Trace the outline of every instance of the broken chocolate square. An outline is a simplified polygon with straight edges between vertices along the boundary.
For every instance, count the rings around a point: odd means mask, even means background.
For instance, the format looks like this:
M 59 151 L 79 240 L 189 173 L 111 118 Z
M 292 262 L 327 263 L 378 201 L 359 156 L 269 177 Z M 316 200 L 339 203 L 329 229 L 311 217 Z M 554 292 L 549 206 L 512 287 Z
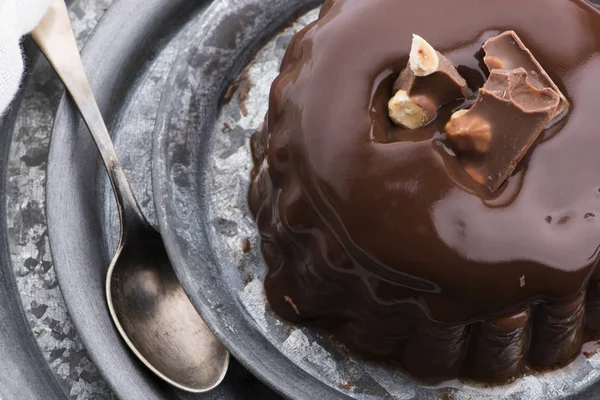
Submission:
M 478 182 L 486 186 L 494 193 L 510 175 L 546 126 L 554 117 L 557 108 L 561 102 L 561 96 L 551 88 L 540 88 L 531 81 L 529 74 L 523 67 L 509 70 L 493 69 L 488 80 L 480 92 L 477 100 L 471 109 L 456 112 L 446 126 L 446 132 L 448 139 L 456 150 L 466 171 Z
M 569 102 L 544 69 L 514 31 L 506 31 L 499 35 L 488 40 L 483 46 L 485 53 L 484 61 L 490 71 L 497 69 L 503 69 L 510 70 L 521 67 L 525 69 L 528 74 L 528 79 L 531 84 L 541 90 L 547 88 L 552 89 L 559 94 L 560 98 L 559 104 L 553 115 L 551 122 L 564 113 L 569 107 Z

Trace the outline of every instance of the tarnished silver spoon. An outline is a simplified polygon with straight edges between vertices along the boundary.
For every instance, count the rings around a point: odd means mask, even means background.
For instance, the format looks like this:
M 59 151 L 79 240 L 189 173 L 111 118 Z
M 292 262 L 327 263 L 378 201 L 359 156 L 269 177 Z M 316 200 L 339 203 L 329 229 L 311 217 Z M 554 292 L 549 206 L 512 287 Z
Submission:
M 49 10 L 32 34 L 34 39 L 56 71 L 74 100 L 99 150 L 113 187 L 120 217 L 120 238 L 118 247 L 107 272 L 106 293 L 110 313 L 119 332 L 134 354 L 155 374 L 175 387 L 192 392 L 203 392 L 213 389 L 223 380 L 229 364 L 229 353 L 208 328 L 195 310 L 179 282 L 170 263 L 160 234 L 151 227 L 143 215 L 127 180 L 111 139 L 95 100 L 83 66 L 72 29 L 67 9 L 63 0 L 52 0 Z

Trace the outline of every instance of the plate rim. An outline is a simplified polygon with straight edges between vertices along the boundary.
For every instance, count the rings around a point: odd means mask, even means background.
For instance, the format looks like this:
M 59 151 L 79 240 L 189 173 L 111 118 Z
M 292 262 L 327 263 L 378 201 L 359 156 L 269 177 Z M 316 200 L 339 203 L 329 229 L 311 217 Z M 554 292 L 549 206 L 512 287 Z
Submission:
M 176 220 L 173 205 L 176 201 L 168 197 L 176 189 L 171 184 L 169 165 L 168 112 L 174 99 L 179 95 L 175 92 L 166 89 L 163 93 L 155 127 L 152 172 L 154 199 L 159 228 L 165 242 L 166 247 L 177 274 L 192 302 L 210 328 L 238 360 L 256 376 L 284 396 L 295 399 L 319 398 L 323 399 L 344 398 L 350 399 L 351 397 L 331 387 L 301 368 L 284 355 L 271 343 L 259 333 L 255 338 L 247 332 L 253 329 L 257 331 L 248 315 L 238 317 L 242 324 L 234 327 L 224 325 L 221 315 L 229 306 L 220 302 L 216 313 L 214 302 L 208 299 L 190 278 L 190 266 L 186 264 L 184 253 L 188 250 L 181 247 L 178 238 L 177 230 L 181 228 L 181 221 Z M 300 11 L 306 11 L 319 5 L 322 1 L 316 0 L 298 1 L 272 0 L 268 2 L 263 0 L 246 0 L 234 5 L 228 0 L 214 0 L 207 12 L 207 21 L 218 21 L 210 27 L 215 30 L 219 29 L 219 21 L 224 21 L 228 12 L 234 15 L 237 7 L 242 7 L 250 5 L 258 7 L 280 7 L 289 13 L 287 20 L 298 15 Z M 223 85 L 210 94 L 222 94 L 226 87 L 239 75 L 258 49 L 249 44 L 249 48 L 241 51 L 237 56 L 244 60 L 244 64 L 232 63 L 228 81 L 223 79 Z M 185 51 L 175 63 L 165 87 L 171 87 L 180 74 L 185 74 L 186 70 L 177 68 L 192 52 L 196 51 L 196 47 Z M 219 4 L 227 4 L 233 6 L 220 15 Z M 206 249 L 208 254 L 203 261 L 213 262 L 210 249 Z M 282 25 L 269 27 L 274 34 Z M 216 47 L 220 44 L 226 48 L 226 43 L 210 43 Z M 213 97 L 213 105 L 218 105 L 219 99 Z M 267 35 L 261 41 L 268 40 L 271 35 Z M 230 330 L 235 330 L 237 335 L 232 335 Z M 202 115 L 211 119 L 213 115 Z M 213 10 L 217 16 L 211 17 Z M 207 114 L 217 111 L 211 109 Z

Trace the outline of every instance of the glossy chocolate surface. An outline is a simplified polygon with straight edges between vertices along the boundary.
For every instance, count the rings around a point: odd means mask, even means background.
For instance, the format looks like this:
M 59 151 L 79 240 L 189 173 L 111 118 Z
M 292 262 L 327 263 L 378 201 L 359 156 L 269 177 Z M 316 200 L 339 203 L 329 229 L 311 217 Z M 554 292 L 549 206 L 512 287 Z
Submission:
M 410 372 L 423 377 L 471 376 L 488 380 L 505 380 L 521 371 L 529 354 L 537 357 L 534 366 L 548 366 L 567 362 L 581 347 L 584 292 L 597 263 L 600 240 L 600 115 L 598 108 L 600 89 L 600 10 L 582 0 L 461 0 L 442 2 L 438 0 L 327 0 L 320 19 L 295 36 L 283 63 L 281 76 L 273 83 L 266 126 L 252 140 L 256 169 L 249 200 L 263 238 L 263 253 L 270 269 L 265 285 L 273 310 L 290 320 L 331 326 L 342 341 L 371 355 L 398 359 Z M 420 35 L 455 64 L 474 92 L 481 88 L 488 75 L 481 48 L 485 40 L 507 30 L 515 30 L 572 105 L 567 116 L 543 133 L 511 178 L 494 194 L 468 177 L 444 139 L 443 130 L 452 112 L 465 104 L 451 104 L 441 108 L 435 121 L 412 132 L 393 125 L 385 109 L 400 71 L 406 67 L 413 33 Z M 492 368 L 481 369 L 482 360 L 491 360 Z

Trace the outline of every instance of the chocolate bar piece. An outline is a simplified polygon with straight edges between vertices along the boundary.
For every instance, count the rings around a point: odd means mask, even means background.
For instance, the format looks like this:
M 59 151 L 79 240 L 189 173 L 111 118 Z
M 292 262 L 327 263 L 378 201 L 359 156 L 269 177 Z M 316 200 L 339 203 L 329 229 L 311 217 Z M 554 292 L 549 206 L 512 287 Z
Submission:
M 536 139 L 554 117 L 557 108 L 561 102 L 561 96 L 551 88 L 540 88 L 531 81 L 531 76 L 523 67 L 509 70 L 493 69 L 488 80 L 479 93 L 478 99 L 472 108 L 455 113 L 446 126 L 446 132 L 448 139 L 456 150 L 465 169 L 473 179 L 486 186 L 494 193 L 510 175 Z
M 541 90 L 549 87 L 559 94 L 560 98 L 559 104 L 552 117 L 551 122 L 568 110 L 569 106 L 569 102 L 536 59 L 514 31 L 506 31 L 499 35 L 488 40 L 483 46 L 485 53 L 484 61 L 490 71 L 497 69 L 503 69 L 510 70 L 521 67 L 527 71 L 529 82 L 537 88 Z

